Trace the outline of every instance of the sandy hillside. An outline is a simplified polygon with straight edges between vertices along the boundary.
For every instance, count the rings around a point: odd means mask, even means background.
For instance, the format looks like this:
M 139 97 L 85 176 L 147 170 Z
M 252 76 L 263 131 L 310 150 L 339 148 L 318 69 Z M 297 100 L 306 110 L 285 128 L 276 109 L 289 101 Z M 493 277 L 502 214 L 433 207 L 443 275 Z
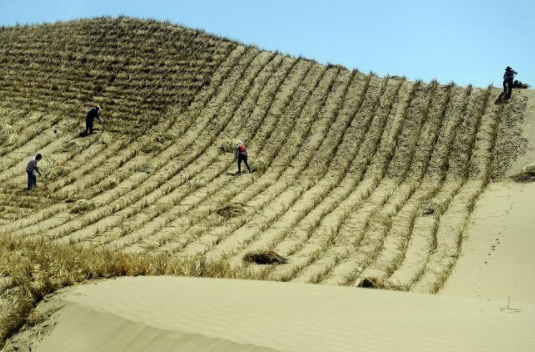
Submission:
M 510 298 L 513 302 L 526 302 L 535 303 L 535 282 L 533 274 L 535 270 L 535 238 L 534 234 L 535 220 L 533 213 L 533 200 L 535 196 L 535 183 L 517 183 L 510 179 L 504 181 L 491 184 L 483 194 L 478 202 L 467 231 L 460 260 L 441 293 L 445 295 L 450 295 L 499 300 Z M 523 168 L 535 162 L 535 90 L 529 90 L 516 93 L 529 98 L 521 135 L 527 140 L 526 151 L 512 166 L 508 174 L 515 175 L 522 172 Z
M 382 351 L 531 351 L 535 341 L 535 304 L 516 304 L 508 309 L 505 301 L 489 301 L 361 289 L 251 281 L 158 277 L 120 278 L 119 279 L 81 286 L 48 302 L 49 306 L 60 305 L 65 306 L 47 322 L 55 327 L 51 331 L 42 326 L 19 336 L 6 349 L 27 345 L 29 339 L 35 342 L 31 350 L 39 352 L 72 351 L 234 351 Z M 38 344 L 37 331 L 45 335 Z
M 500 348 L 507 341 L 526 347 L 528 323 L 532 323 L 533 283 L 529 275 L 535 269 L 530 208 L 534 184 L 513 182 L 508 178 L 535 160 L 535 98 L 533 90 L 517 91 L 506 104 L 497 103 L 500 89 L 406 80 L 402 77 L 383 77 L 263 50 L 167 23 L 119 17 L 2 28 L 0 36 L 0 118 L 0 251 L 0 344 L 34 319 L 32 309 L 48 292 L 89 279 L 129 275 L 173 275 L 245 278 L 354 287 L 371 278 L 377 287 L 416 293 L 412 295 L 294 285 L 295 295 L 279 284 L 209 282 L 177 280 L 195 292 L 197 283 L 227 287 L 234 293 L 265 286 L 269 304 L 286 307 L 278 288 L 297 302 L 318 290 L 340 296 L 340 302 L 367 300 L 374 309 L 346 305 L 351 318 L 341 311 L 340 319 L 371 334 L 361 340 L 340 325 L 331 346 L 390 346 L 385 331 L 408 335 L 393 341 L 424 350 L 436 339 L 445 350 L 479 342 L 481 349 Z M 112 314 L 97 304 L 84 306 L 68 297 L 50 341 L 75 323 L 68 319 L 84 316 L 100 327 L 99 313 L 120 329 L 130 330 L 133 317 Z M 396 317 L 390 330 L 381 329 L 389 309 L 405 317 L 407 305 L 414 313 L 414 325 L 429 330 L 424 321 L 440 324 L 438 328 L 466 335 L 466 344 L 453 345 L 458 340 L 430 334 L 428 340 L 411 334 Z M 258 332 L 253 341 L 218 334 L 194 332 L 184 339 L 193 344 L 210 341 L 231 351 L 236 342 L 256 349 L 267 337 Z M 24 165 L 38 151 L 44 155 L 37 189 L 26 193 Z M 100 103 L 104 122 L 95 135 L 80 137 L 88 107 Z M 253 172 L 237 175 L 233 152 L 236 139 L 245 140 Z M 311 301 L 311 308 L 294 311 L 293 319 L 322 321 L 332 307 Z M 502 340 L 489 326 L 485 341 L 479 324 L 502 321 L 518 330 Z M 171 341 L 185 331 L 165 321 L 147 332 L 156 339 L 169 327 Z M 272 250 L 282 260 L 274 266 L 243 259 Z M 296 341 L 310 349 L 322 346 L 305 341 L 310 331 L 325 331 L 326 326 L 313 326 Z M 522 312 L 500 310 L 509 296 L 513 305 L 522 304 Z M 455 314 L 466 318 L 468 326 L 463 330 L 451 322 Z M 472 299 L 420 296 L 438 292 Z M 166 296 L 156 311 L 165 315 L 170 298 Z M 373 305 L 407 301 L 385 309 Z M 138 323 L 152 318 L 141 309 Z M 103 335 L 103 344 L 121 343 Z M 271 341 L 265 348 L 285 349 Z M 244 317 L 240 324 L 250 325 L 252 317 Z M 141 283 L 139 294 L 152 287 Z M 465 317 L 458 306 L 470 313 Z
M 527 99 L 516 95 L 508 104 L 494 104 L 499 90 L 409 81 L 399 77 L 380 77 L 248 47 L 169 24 L 121 18 L 108 18 L 37 26 L 8 28 L 0 34 L 5 64 L 11 68 L 0 80 L 0 121 L 5 130 L 1 147 L 0 233 L 28 239 L 45 239 L 57 244 L 106 248 L 136 254 L 159 254 L 230 261 L 236 267 L 247 265 L 241 260 L 248 252 L 272 250 L 289 259 L 286 265 L 258 269 L 263 277 L 283 281 L 352 285 L 373 276 L 400 290 L 435 293 L 444 285 L 461 251 L 463 235 L 477 199 L 491 181 L 502 178 L 523 145 L 519 133 Z M 88 103 L 103 105 L 104 132 L 85 138 L 78 137 Z M 24 166 L 31 154 L 42 152 L 44 175 L 34 193 L 24 193 Z M 253 173 L 237 176 L 232 153 L 236 138 L 247 142 Z M 42 58 L 33 58 L 31 54 L 44 45 L 50 48 Z M 98 38 L 105 40 L 104 50 L 96 50 Z M 83 48 L 84 55 L 70 54 L 72 48 Z

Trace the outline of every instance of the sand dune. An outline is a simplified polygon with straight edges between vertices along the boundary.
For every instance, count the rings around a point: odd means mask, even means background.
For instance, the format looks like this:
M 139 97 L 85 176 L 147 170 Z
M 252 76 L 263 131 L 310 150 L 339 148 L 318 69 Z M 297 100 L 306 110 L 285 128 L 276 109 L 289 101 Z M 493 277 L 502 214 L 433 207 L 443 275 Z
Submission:
M 519 185 L 511 182 L 507 183 L 493 183 L 482 196 L 474 213 L 462 254 L 456 267 L 441 293 L 445 295 L 451 295 L 489 299 L 506 299 L 510 296 L 513 301 L 535 303 L 535 280 L 533 280 L 535 269 L 535 237 L 533 231 L 535 227 L 535 218 L 533 214 L 533 200 L 535 196 L 535 184 Z
M 443 287 L 461 252 L 464 231 L 478 197 L 492 181 L 499 180 L 517 154 L 519 123 L 528 99 L 515 94 L 507 104 L 494 104 L 500 89 L 407 80 L 396 76 L 383 77 L 266 51 L 170 24 L 124 18 L 106 18 L 8 29 L 0 34 L 0 44 L 5 43 L 7 76 L 0 78 L 0 123 L 5 130 L 0 138 L 0 182 L 0 233 L 32 239 L 42 239 L 60 245 L 90 246 L 137 254 L 159 254 L 183 257 L 199 256 L 215 262 L 229 259 L 235 267 L 251 267 L 241 260 L 247 252 L 272 250 L 290 259 L 284 266 L 256 268 L 260 274 L 273 280 L 348 285 L 373 276 L 401 289 L 435 293 Z M 86 138 L 79 138 L 85 106 L 102 103 L 106 131 Z M 37 151 L 43 153 L 43 177 L 34 193 L 22 192 L 25 182 L 24 163 Z M 236 138 L 246 140 L 251 164 L 262 165 L 259 171 L 237 177 L 232 152 Z M 39 65 L 27 65 L 40 47 L 46 47 Z M 232 216 L 222 216 L 220 211 L 230 204 L 238 211 Z M 88 51 L 82 59 L 71 53 Z M 98 48 L 84 44 L 101 42 Z M 52 105 L 57 114 L 48 115 Z
M 408 81 L 398 76 L 383 77 L 263 50 L 167 23 L 123 18 L 101 18 L 48 25 L 5 28 L 0 34 L 0 51 L 5 69 L 0 78 L 0 236 L 55 245 L 71 254 L 73 249 L 92 248 L 103 253 L 121 253 L 125 262 L 142 256 L 149 267 L 164 267 L 174 259 L 196 258 L 203 263 L 227 264 L 236 272 L 253 272 L 255 277 L 294 283 L 252 282 L 159 277 L 127 278 L 80 286 L 52 298 L 39 308 L 53 315 L 43 323 L 12 337 L 4 351 L 318 351 L 529 351 L 535 346 L 534 219 L 532 209 L 535 185 L 512 183 L 506 176 L 535 161 L 535 90 L 516 91 L 507 103 L 494 104 L 501 89 Z M 6 251 L 0 277 L 0 322 L 20 321 L 0 335 L 0 345 L 21 327 L 34 303 L 57 288 L 90 278 L 140 274 L 118 264 L 114 270 L 67 271 L 61 266 L 36 263 L 26 253 L 48 253 L 40 247 L 14 241 Z M 102 103 L 106 128 L 87 138 L 78 137 L 87 106 Z M 34 191 L 25 193 L 25 162 L 38 151 L 43 153 L 43 175 Z M 238 176 L 232 153 L 236 138 L 246 140 L 255 172 Z M 267 266 L 242 261 L 245 254 L 273 250 L 288 259 L 286 264 Z M 351 288 L 369 277 L 406 293 Z M 227 216 L 221 211 L 229 207 L 237 211 Z
M 492 301 L 320 285 L 293 284 L 272 282 L 163 277 L 137 277 L 105 281 L 81 286 L 57 296 L 53 299 L 64 307 L 52 316 L 55 327 L 32 351 L 44 352 L 55 351 L 264 351 L 531 351 L 535 341 L 535 305 L 520 303 L 507 310 L 505 301 Z M 30 335 L 18 335 L 18 346 Z
M 447 295 L 503 300 L 509 297 L 514 301 L 535 303 L 535 280 L 533 280 L 535 269 L 535 238 L 533 230 L 535 226 L 535 218 L 533 214 L 533 200 L 535 196 L 535 183 L 516 183 L 508 180 L 491 184 L 479 199 L 471 220 L 464 242 L 461 256 L 452 274 L 441 293 Z M 526 151 L 512 166 L 509 174 L 517 174 L 524 167 L 535 162 L 535 90 L 517 91 L 518 95 L 528 98 L 528 104 L 523 121 L 522 134 L 527 142 Z

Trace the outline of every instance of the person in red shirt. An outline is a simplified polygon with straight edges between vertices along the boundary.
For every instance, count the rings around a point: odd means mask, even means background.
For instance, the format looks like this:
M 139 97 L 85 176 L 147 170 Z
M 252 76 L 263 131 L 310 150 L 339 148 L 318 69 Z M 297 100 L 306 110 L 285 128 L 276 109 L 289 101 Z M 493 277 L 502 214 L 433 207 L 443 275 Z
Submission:
M 238 164 L 238 169 L 237 174 L 241 174 L 241 162 L 243 161 L 249 172 L 250 174 L 251 170 L 247 161 L 248 160 L 247 151 L 245 145 L 242 141 L 238 141 L 235 151 L 235 159 L 237 160 Z

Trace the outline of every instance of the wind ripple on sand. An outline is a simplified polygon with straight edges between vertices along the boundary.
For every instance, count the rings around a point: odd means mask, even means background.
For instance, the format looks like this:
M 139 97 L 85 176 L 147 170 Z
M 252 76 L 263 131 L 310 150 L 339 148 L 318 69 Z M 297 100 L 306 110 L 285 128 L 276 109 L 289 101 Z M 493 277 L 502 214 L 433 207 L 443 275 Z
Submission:
M 50 334 L 33 350 L 42 352 L 53 351 L 167 351 L 171 350 L 204 351 L 352 351 L 358 350 L 377 351 L 407 350 L 418 351 L 529 351 L 535 343 L 535 305 L 521 304 L 513 310 L 504 309 L 507 303 L 501 302 L 342 287 L 269 282 L 167 277 L 138 277 L 113 280 L 81 286 L 56 297 L 66 306 L 53 316 L 57 324 Z

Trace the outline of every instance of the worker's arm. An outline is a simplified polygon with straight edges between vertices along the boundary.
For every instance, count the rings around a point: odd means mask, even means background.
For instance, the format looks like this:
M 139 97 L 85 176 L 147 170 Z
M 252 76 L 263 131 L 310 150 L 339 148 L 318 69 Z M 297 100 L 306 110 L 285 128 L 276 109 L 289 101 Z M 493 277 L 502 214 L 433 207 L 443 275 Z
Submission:
M 34 169 L 39 175 L 39 176 L 43 176 L 42 175 L 38 167 L 36 165 Z

